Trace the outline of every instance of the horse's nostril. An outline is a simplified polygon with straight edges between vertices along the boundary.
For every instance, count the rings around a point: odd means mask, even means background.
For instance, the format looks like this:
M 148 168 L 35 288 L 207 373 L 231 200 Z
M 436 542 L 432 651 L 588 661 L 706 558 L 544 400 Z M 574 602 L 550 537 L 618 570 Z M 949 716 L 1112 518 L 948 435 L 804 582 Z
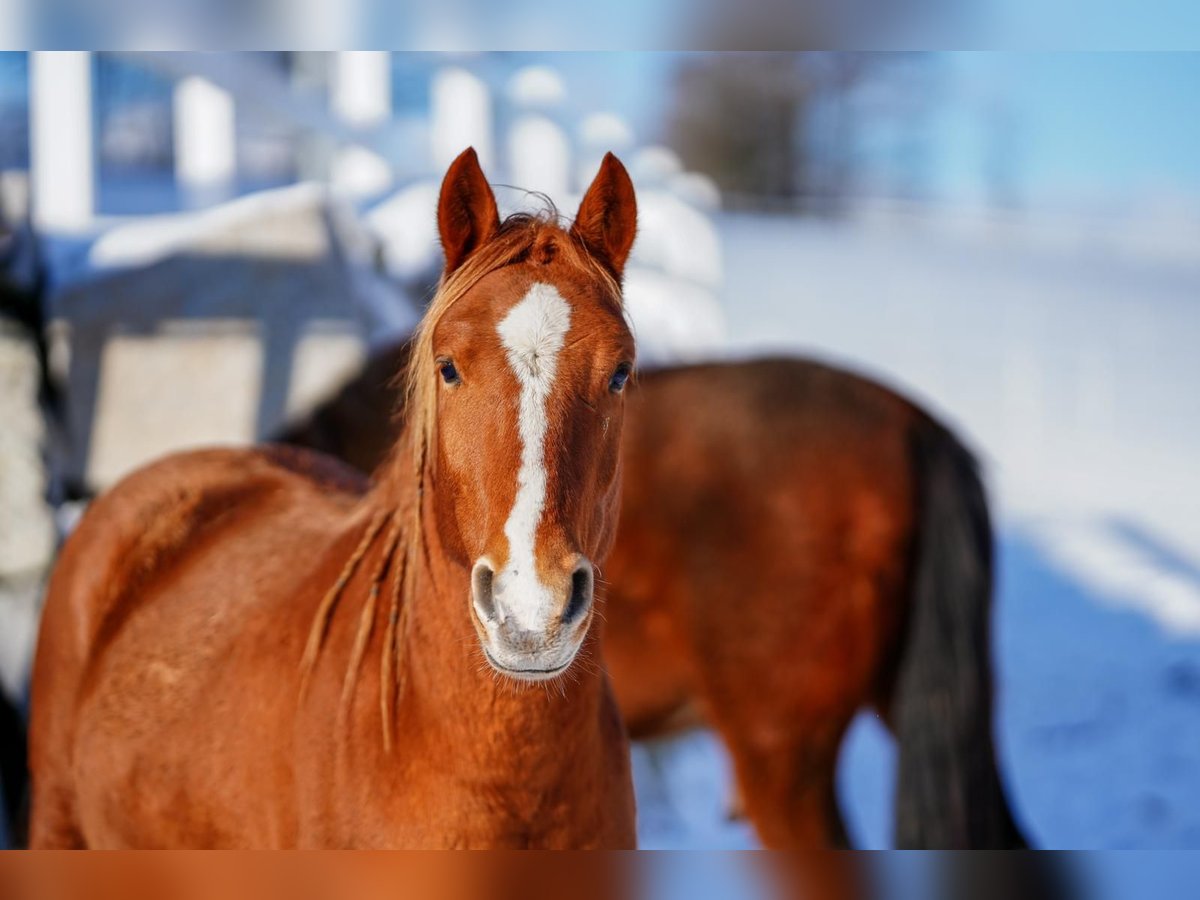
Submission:
M 495 619 L 496 612 L 493 589 L 494 573 L 492 569 L 486 562 L 480 561 L 474 567 L 472 573 L 472 587 L 473 601 L 480 616 L 485 620 Z
M 570 595 L 562 616 L 562 623 L 571 624 L 583 616 L 587 611 L 591 603 L 593 594 L 593 572 L 590 564 L 585 564 L 576 569 L 572 576 L 571 589 Z

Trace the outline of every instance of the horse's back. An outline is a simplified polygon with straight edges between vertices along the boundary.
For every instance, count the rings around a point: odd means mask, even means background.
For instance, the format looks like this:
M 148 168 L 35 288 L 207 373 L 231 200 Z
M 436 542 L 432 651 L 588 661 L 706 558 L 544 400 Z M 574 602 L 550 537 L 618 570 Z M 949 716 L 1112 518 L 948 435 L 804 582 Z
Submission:
M 210 450 L 174 455 L 134 473 L 93 502 L 63 550 L 48 589 L 32 686 L 31 767 L 34 777 L 33 842 L 42 845 L 84 843 L 78 787 L 110 810 L 154 801 L 152 783 L 167 773 L 146 766 L 137 748 L 172 739 L 171 728 L 210 706 L 197 701 L 219 681 L 236 672 L 249 654 L 271 652 L 240 636 L 248 624 L 264 634 L 285 596 L 259 586 L 292 578 L 298 587 L 352 511 L 365 482 L 338 464 L 302 450 L 270 448 Z M 278 637 L 281 643 L 295 643 L 285 617 Z M 157 735 L 150 722 L 172 723 Z M 121 835 L 107 834 L 106 842 L 121 843 Z
M 707 444 L 720 439 L 741 456 L 753 458 L 785 445 L 781 438 L 806 435 L 809 440 L 834 441 L 816 432 L 816 424 L 840 437 L 892 434 L 923 414 L 911 401 L 880 383 L 840 368 L 805 358 L 769 357 L 749 360 L 710 363 L 650 370 L 640 375 L 640 390 L 630 398 L 636 428 L 646 428 L 652 421 L 657 428 L 670 430 L 673 437 L 684 438 L 691 435 Z M 803 452 L 803 445 L 797 441 L 788 452 Z M 655 415 L 673 409 L 674 416 Z M 762 439 L 774 434 L 775 440 Z

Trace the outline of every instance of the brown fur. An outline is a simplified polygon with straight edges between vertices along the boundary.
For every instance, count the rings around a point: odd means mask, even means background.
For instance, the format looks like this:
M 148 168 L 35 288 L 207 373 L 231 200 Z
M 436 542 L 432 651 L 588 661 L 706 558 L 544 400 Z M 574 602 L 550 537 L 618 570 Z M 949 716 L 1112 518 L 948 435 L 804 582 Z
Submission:
M 171 457 L 135 473 L 93 504 L 64 549 L 50 586 L 34 670 L 31 739 L 33 794 L 31 842 L 34 847 L 628 847 L 634 843 L 634 811 L 626 740 L 605 676 L 593 662 L 600 631 L 589 618 L 580 658 L 554 683 L 527 685 L 499 677 L 483 663 L 470 607 L 469 566 L 481 548 L 495 544 L 516 488 L 515 378 L 504 362 L 494 326 L 535 280 L 553 283 L 572 304 L 572 327 L 548 409 L 556 451 L 548 454 L 547 514 L 537 537 L 537 563 L 552 573 L 565 547 L 602 560 L 615 529 L 622 400 L 606 391 L 609 371 L 633 352 L 608 255 L 595 260 L 578 235 L 527 217 L 501 225 L 474 155 L 468 150 L 447 172 L 440 217 L 450 266 L 419 341 L 412 374 L 414 422 L 373 488 L 317 455 L 278 448 L 203 451 Z M 579 218 L 631 236 L 635 214 L 620 164 L 609 158 L 581 207 Z M 452 352 L 464 384 L 443 390 L 434 359 Z M 558 250 L 532 259 L 529 248 L 549 244 Z M 592 426 L 577 425 L 590 410 Z

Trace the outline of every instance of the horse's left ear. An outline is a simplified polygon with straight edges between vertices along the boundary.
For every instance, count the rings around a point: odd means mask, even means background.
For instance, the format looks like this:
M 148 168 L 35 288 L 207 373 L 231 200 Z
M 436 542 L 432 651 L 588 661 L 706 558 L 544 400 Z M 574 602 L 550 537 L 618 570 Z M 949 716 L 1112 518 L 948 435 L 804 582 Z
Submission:
M 632 182 L 623 164 L 610 152 L 605 155 L 597 174 L 581 202 L 571 233 L 583 242 L 591 254 L 601 260 L 617 277 L 621 276 L 635 237 L 637 217 L 636 198 Z
M 473 251 L 491 239 L 501 226 L 494 196 L 481 168 L 475 150 L 469 147 L 454 160 L 444 177 L 439 198 L 438 215 L 439 232 L 445 256 L 445 274 L 449 275 L 457 269 Z

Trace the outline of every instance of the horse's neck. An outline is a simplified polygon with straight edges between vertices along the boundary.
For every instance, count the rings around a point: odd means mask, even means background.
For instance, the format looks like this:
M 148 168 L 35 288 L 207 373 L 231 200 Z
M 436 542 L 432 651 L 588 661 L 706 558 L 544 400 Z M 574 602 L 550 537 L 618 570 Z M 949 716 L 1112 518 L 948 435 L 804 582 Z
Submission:
M 548 684 L 517 682 L 496 674 L 486 662 L 469 614 L 470 571 L 443 553 L 428 501 L 422 517 L 427 551 L 415 552 L 419 567 L 412 596 L 405 599 L 412 604 L 403 659 L 408 696 L 402 699 L 433 717 L 422 726 L 439 730 L 460 750 L 459 765 L 473 759 L 485 771 L 494 771 L 500 755 L 511 766 L 516 759 L 553 777 L 543 757 L 554 758 L 554 766 L 570 765 L 573 746 L 594 748 L 599 742 L 596 733 L 612 704 L 599 658 L 599 642 L 595 623 L 577 661 L 563 678 Z

